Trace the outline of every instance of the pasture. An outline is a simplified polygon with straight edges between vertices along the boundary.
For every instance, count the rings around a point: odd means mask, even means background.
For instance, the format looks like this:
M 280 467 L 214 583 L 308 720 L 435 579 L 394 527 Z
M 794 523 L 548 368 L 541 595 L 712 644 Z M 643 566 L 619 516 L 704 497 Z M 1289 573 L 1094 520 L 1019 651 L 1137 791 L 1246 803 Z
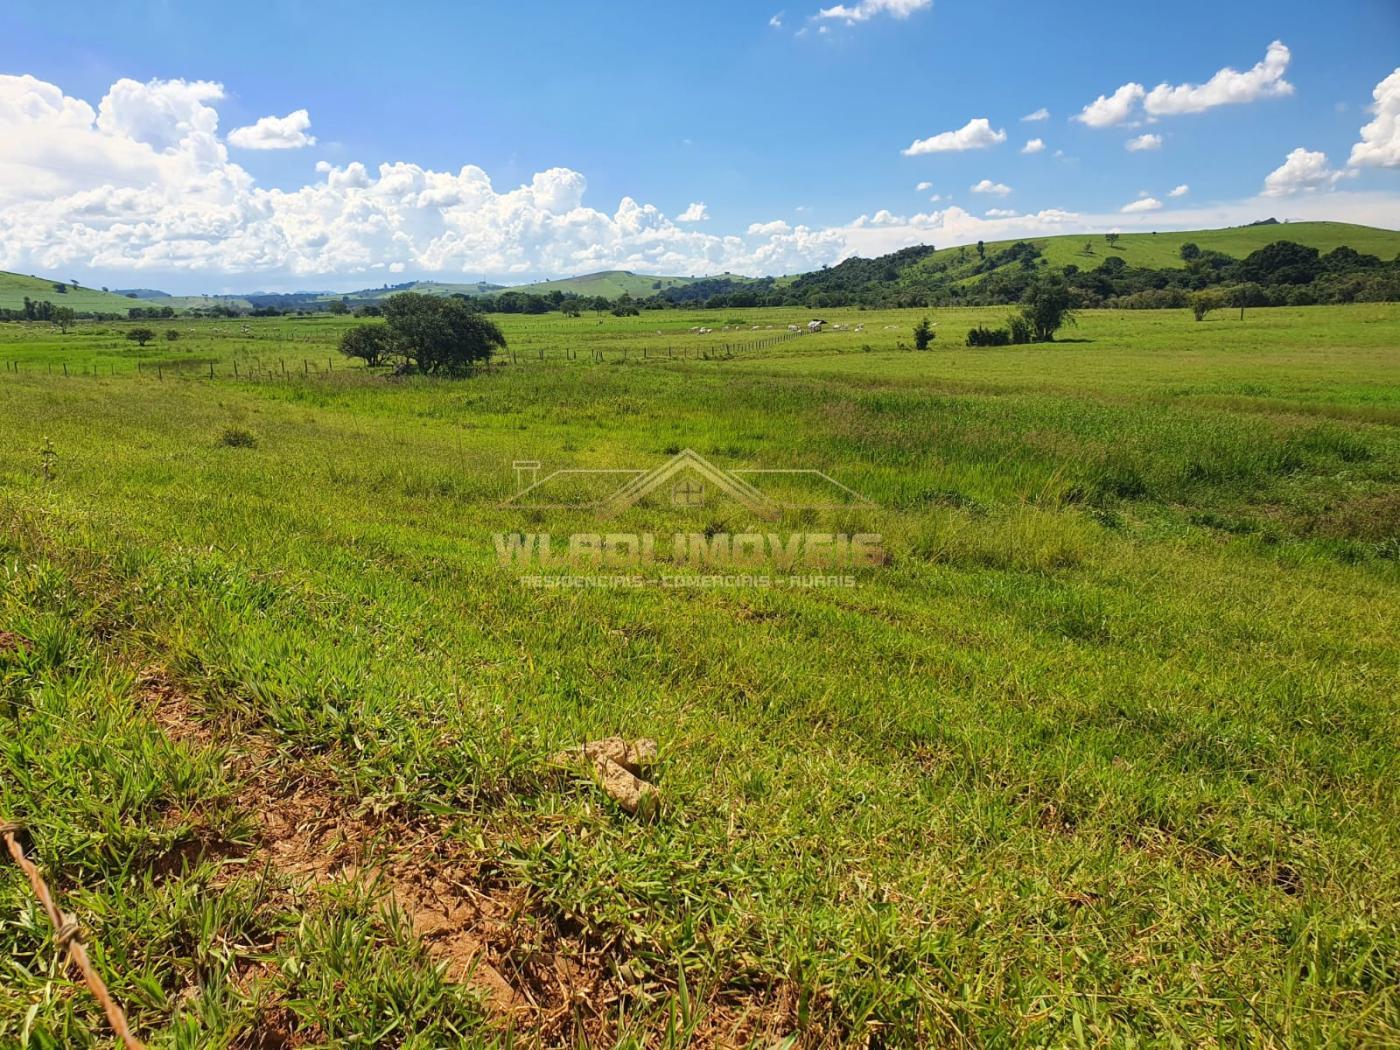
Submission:
M 146 322 L 179 334 L 137 349 L 120 323 L 0 326 L 0 817 L 19 821 L 135 1027 L 152 1046 L 1375 1046 L 1400 1041 L 1400 709 L 1400 307 L 1380 304 L 1248 311 L 1088 312 L 1053 345 L 966 349 L 969 327 L 1000 322 L 1008 308 L 927 311 L 939 334 L 930 352 L 907 350 L 920 311 L 822 311 L 841 330 L 779 339 L 811 313 L 769 310 L 500 318 L 513 354 L 469 379 L 386 378 L 334 353 L 348 317 Z M 517 459 L 557 467 L 648 468 L 689 447 L 724 468 L 821 469 L 871 502 L 796 516 L 780 527 L 883 535 L 888 559 L 836 588 L 530 588 L 497 558 L 493 533 L 599 531 L 595 513 L 509 508 Z M 55 957 L 53 937 L 16 869 L 0 866 L 0 1044 L 50 1047 L 110 1046 L 99 1009 Z M 658 742 L 656 819 L 633 818 L 556 753 L 610 735 Z M 701 508 L 635 506 L 606 529 L 738 533 L 754 525 L 744 508 L 720 499 Z

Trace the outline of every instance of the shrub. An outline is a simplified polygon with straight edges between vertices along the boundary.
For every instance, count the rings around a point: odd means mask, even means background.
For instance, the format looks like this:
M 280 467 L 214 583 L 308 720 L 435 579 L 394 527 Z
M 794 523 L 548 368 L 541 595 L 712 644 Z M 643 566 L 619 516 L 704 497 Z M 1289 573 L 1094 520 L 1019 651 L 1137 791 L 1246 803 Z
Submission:
M 936 334 L 926 316 L 919 323 L 914 326 L 913 332 L 915 348 L 920 351 L 928 349 Z
M 1003 346 L 1011 344 L 1011 334 L 1006 328 L 996 329 L 989 329 L 982 326 L 978 326 L 969 331 L 967 338 L 967 345 L 971 347 L 982 347 Z
M 218 442 L 222 446 L 234 448 L 255 448 L 258 443 L 255 435 L 245 429 L 238 427 L 227 427 L 221 432 Z
M 1196 321 L 1200 322 L 1207 316 L 1209 312 L 1220 305 L 1220 298 L 1216 293 L 1207 291 L 1200 291 L 1191 294 L 1189 301 L 1192 312 Z

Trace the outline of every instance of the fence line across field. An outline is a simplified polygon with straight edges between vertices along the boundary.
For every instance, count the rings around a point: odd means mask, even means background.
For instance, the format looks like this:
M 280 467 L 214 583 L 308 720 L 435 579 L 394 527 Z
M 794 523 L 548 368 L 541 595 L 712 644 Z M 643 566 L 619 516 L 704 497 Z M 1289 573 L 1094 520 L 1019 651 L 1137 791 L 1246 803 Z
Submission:
M 167 378 L 220 378 L 251 379 L 309 377 L 337 372 L 334 356 L 325 358 L 324 366 L 305 357 L 288 362 L 286 358 L 275 358 L 276 366 L 264 365 L 259 357 L 253 355 L 251 364 L 246 356 L 241 360 L 236 357 L 225 362 L 137 362 L 133 370 L 118 369 L 117 362 L 97 363 L 69 366 L 68 362 L 43 361 L 44 374 L 69 378 L 90 377 L 141 376 L 163 381 Z M 516 349 L 509 348 L 495 355 L 486 367 L 498 366 L 508 361 L 512 364 L 555 361 L 585 361 L 591 364 L 729 360 L 775 347 L 798 337 L 797 333 L 786 333 L 762 339 L 744 342 L 668 345 L 664 350 L 658 347 L 588 348 L 584 358 L 576 347 Z M 5 372 L 15 374 L 36 373 L 41 365 L 10 358 L 4 362 Z M 339 371 L 360 370 L 362 366 L 342 362 Z

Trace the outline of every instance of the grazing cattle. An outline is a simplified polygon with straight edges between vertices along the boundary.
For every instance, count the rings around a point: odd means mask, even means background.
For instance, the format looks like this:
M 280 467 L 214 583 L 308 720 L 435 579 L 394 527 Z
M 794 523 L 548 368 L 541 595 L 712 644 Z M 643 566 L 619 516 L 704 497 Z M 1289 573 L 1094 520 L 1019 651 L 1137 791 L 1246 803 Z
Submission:
M 787 331 L 794 333 L 799 332 L 799 328 L 796 324 L 791 324 L 787 326 Z
M 807 331 L 810 333 L 819 333 L 826 324 L 825 320 L 815 319 L 808 322 L 807 327 Z

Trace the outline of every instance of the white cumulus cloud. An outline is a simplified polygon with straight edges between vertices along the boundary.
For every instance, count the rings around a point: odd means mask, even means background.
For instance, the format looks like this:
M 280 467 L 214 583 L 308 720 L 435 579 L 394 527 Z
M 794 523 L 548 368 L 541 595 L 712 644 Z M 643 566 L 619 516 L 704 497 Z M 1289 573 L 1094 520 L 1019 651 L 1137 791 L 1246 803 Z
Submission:
M 1043 121 L 1049 118 L 1050 114 L 1047 108 L 1042 107 L 1020 118 L 1022 122 L 1034 122 Z
M 932 0 L 861 0 L 853 5 L 838 4 L 832 7 L 819 10 L 816 19 L 843 20 L 849 24 L 863 22 L 882 15 L 888 15 L 898 19 L 904 19 L 917 12 L 932 6 Z
M 1000 183 L 996 183 L 989 179 L 984 178 L 979 182 L 970 187 L 971 191 L 975 193 L 992 195 L 997 196 L 1007 196 L 1013 191 L 1009 186 Z
M 1153 151 L 1160 149 L 1163 142 L 1162 136 L 1156 134 L 1146 133 L 1126 141 L 1125 148 L 1130 152 Z
M 1290 196 L 1299 193 L 1332 188 L 1345 174 L 1331 169 L 1326 154 L 1321 151 L 1309 151 L 1302 147 L 1297 147 L 1288 154 L 1283 164 L 1268 175 L 1264 183 L 1263 195 L 1271 197 Z
M 1293 85 L 1284 79 L 1291 57 L 1290 49 L 1280 41 L 1274 41 L 1267 47 L 1265 58 L 1244 73 L 1225 66 L 1203 84 L 1172 85 L 1164 82 L 1149 91 L 1137 82 L 1125 83 L 1109 96 L 1101 96 L 1083 109 L 1075 119 L 1091 127 L 1105 127 L 1122 123 L 1133 117 L 1140 102 L 1147 116 L 1154 118 L 1202 112 L 1223 105 L 1247 103 L 1266 98 L 1288 96 L 1294 92 Z
M 1353 146 L 1349 160 L 1350 166 L 1400 167 L 1400 67 L 1379 83 L 1373 91 L 1374 104 L 1369 108 L 1376 118 L 1360 129 L 1361 141 Z
M 1042 152 L 1045 148 L 1045 144 L 1042 138 L 1033 138 L 1027 141 L 1020 152 L 1023 154 L 1034 154 Z
M 973 118 L 960 129 L 941 133 L 914 142 L 902 152 L 907 156 L 914 156 L 945 152 L 956 152 L 986 148 L 1006 141 L 1006 131 L 993 129 L 988 118 Z
M 1190 193 L 1190 188 L 1188 184 L 1180 184 L 1171 190 L 1168 195 L 1171 198 L 1180 198 L 1185 196 Z
M 1144 213 L 1159 210 L 1163 207 L 1162 202 L 1154 197 L 1146 196 L 1129 203 L 1120 209 L 1121 213 L 1126 214 Z
M 767 223 L 753 223 L 747 229 L 747 234 L 751 236 L 772 236 L 778 234 L 787 234 L 793 229 L 788 223 L 782 220 L 775 220 Z
M 775 228 L 758 240 L 685 228 L 651 205 L 625 197 L 609 212 L 585 204 L 586 178 L 575 170 L 551 167 L 513 188 L 496 188 L 482 168 L 467 164 L 456 171 L 434 171 L 409 162 L 319 164 L 316 181 L 292 190 L 263 188 L 229 156 L 213 103 L 224 97 L 221 85 L 200 81 L 117 81 L 96 107 L 34 77 L 0 77 L 0 269 L 51 272 L 78 267 L 100 272 L 257 274 L 270 285 L 293 285 L 305 276 L 410 272 L 511 277 L 620 268 L 659 273 L 791 272 L 838 261 L 846 252 L 845 236 L 833 229 Z
M 921 181 L 916 186 L 916 192 L 925 192 L 932 189 L 933 183 L 929 181 Z
M 244 149 L 267 150 L 295 149 L 314 145 L 317 139 L 307 133 L 311 123 L 307 109 L 299 109 L 283 117 L 270 116 L 262 117 L 252 125 L 237 128 L 229 133 L 228 140 L 231 145 Z
M 1013 209 L 989 209 L 985 212 L 985 216 L 990 219 L 999 219 L 1016 217 L 1018 213 Z
M 1240 72 L 1228 67 L 1221 69 L 1202 85 L 1186 84 L 1175 86 L 1162 83 L 1149 92 L 1144 100 L 1144 108 L 1149 115 L 1158 116 L 1198 113 L 1218 106 L 1253 102 L 1264 98 L 1289 96 L 1294 92 L 1293 85 L 1284 79 L 1291 57 L 1290 49 L 1283 43 L 1277 40 L 1268 45 L 1264 59 L 1247 71 Z
M 702 202 L 693 202 L 676 218 L 676 222 L 687 223 L 694 223 L 709 220 L 709 213 L 707 205 Z
M 1074 119 L 1088 126 L 1097 128 L 1115 125 L 1126 121 L 1132 114 L 1137 104 L 1145 96 L 1146 90 L 1141 84 L 1131 82 L 1121 86 L 1110 96 L 1100 96 L 1093 102 L 1087 105 Z

